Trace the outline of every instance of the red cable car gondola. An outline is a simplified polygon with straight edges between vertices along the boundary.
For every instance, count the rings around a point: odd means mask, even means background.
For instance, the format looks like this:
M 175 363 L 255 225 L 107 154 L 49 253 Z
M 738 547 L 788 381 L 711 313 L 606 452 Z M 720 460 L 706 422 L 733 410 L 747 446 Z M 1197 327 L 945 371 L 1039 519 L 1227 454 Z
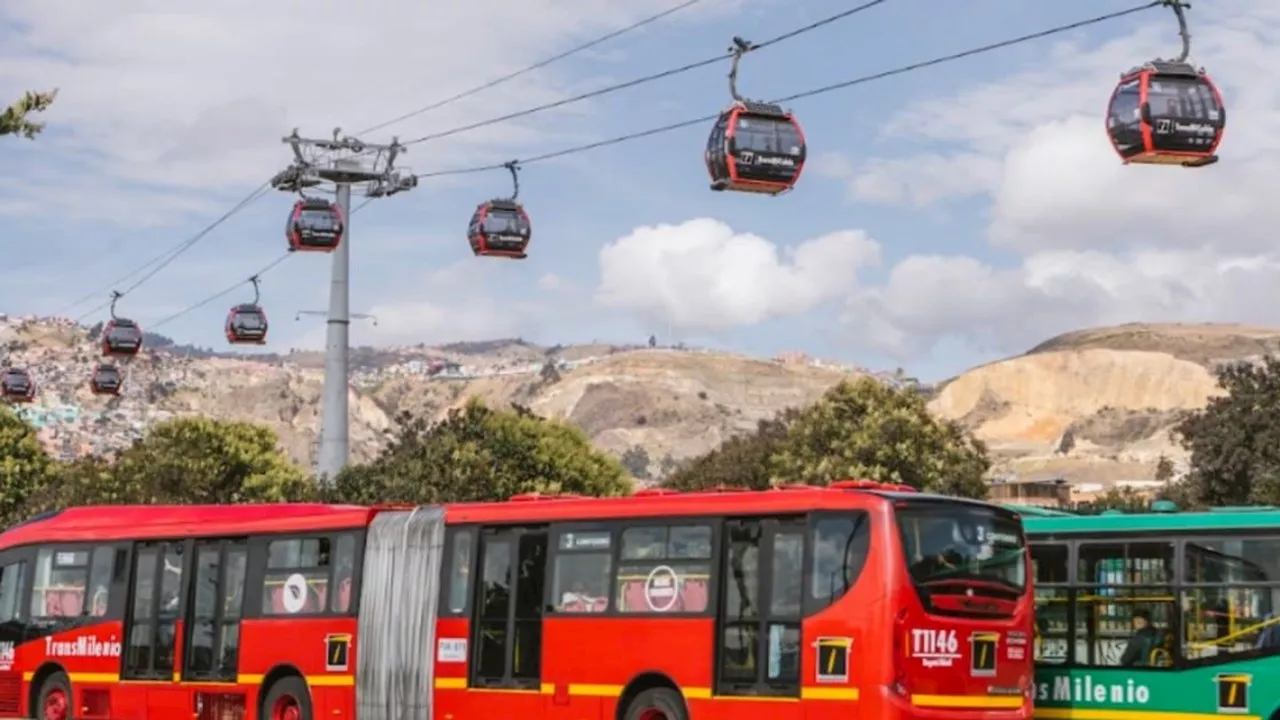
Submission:
M 747 100 L 739 95 L 736 85 L 738 66 L 742 55 L 755 48 L 749 43 L 735 36 L 733 63 L 729 77 L 733 103 L 720 114 L 707 141 L 705 162 L 712 181 L 710 189 L 777 195 L 793 189 L 801 174 L 806 156 L 806 147 L 803 132 L 793 115 L 778 105 Z
M 1186 62 L 1190 52 L 1190 37 L 1181 1 L 1174 0 L 1171 4 L 1178 19 L 1183 46 L 1181 55 L 1174 61 L 1156 60 L 1124 73 L 1111 97 L 1107 118 L 1107 132 L 1114 148 L 1124 163 L 1176 165 L 1187 167 L 1201 167 L 1218 162 L 1216 152 L 1225 130 L 1226 112 L 1220 92 L 1205 72 Z
M 35 400 L 37 392 L 36 384 L 28 372 L 23 369 L 10 367 L 5 369 L 0 377 L 0 392 L 6 400 L 16 403 L 29 403 Z
M 131 319 L 117 317 L 115 311 L 116 304 L 122 294 L 118 292 L 113 292 L 111 304 L 111 318 L 103 328 L 101 343 L 103 354 L 107 356 L 132 357 L 140 352 L 143 342 L 143 332 L 137 323 Z
M 324 199 L 305 197 L 295 203 L 286 227 L 286 235 L 290 248 L 295 251 L 332 252 L 339 246 L 344 236 L 345 222 L 340 208 Z
M 523 259 L 527 257 L 527 248 L 531 238 L 531 225 L 528 215 L 521 204 L 517 202 L 519 188 L 517 163 L 513 161 L 504 165 L 512 174 L 514 189 L 511 198 L 498 198 L 481 203 L 474 212 L 468 227 L 468 240 L 474 254 L 478 256 Z
M 90 387 L 93 394 L 116 396 L 121 393 L 123 385 L 123 377 L 118 367 L 114 364 L 104 363 L 96 366 L 90 378 Z
M 234 344 L 265 344 L 269 325 L 265 312 L 258 303 L 260 298 L 258 276 L 253 276 L 249 280 L 253 285 L 255 293 L 255 298 L 253 302 L 236 305 L 228 313 L 225 324 L 225 332 L 228 342 Z

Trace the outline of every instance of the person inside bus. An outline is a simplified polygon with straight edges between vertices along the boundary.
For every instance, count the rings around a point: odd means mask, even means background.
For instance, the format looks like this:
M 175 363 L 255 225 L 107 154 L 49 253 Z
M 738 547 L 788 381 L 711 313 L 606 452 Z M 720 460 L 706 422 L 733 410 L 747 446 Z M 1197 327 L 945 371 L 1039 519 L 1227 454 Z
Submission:
M 1133 613 L 1132 621 L 1134 630 L 1120 658 L 1120 665 L 1127 667 L 1142 666 L 1149 665 L 1152 652 L 1160 646 L 1161 633 L 1150 624 L 1150 615 L 1148 611 L 1141 609 L 1136 609 Z

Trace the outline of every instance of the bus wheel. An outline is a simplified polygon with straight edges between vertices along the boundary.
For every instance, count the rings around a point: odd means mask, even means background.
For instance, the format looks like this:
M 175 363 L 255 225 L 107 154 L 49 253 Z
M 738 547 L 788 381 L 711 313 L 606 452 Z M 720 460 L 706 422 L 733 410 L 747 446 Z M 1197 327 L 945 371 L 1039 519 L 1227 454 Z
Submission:
M 271 720 L 312 720 L 311 701 L 307 687 L 301 678 L 290 676 L 279 679 L 272 684 L 264 702 L 262 717 Z
M 682 696 L 677 692 L 668 688 L 652 688 L 641 693 L 632 700 L 627 709 L 624 720 L 687 720 L 687 714 Z
M 39 705 L 32 714 L 40 720 L 66 720 L 73 715 L 71 706 L 72 700 L 72 692 L 68 678 L 64 672 L 55 672 L 44 681 L 41 687 L 39 695 Z

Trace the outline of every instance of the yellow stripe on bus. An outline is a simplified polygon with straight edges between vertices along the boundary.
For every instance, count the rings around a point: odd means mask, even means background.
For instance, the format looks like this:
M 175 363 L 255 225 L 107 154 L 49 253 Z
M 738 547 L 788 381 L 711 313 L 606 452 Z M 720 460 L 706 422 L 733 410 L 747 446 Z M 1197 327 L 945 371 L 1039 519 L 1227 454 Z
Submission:
M 711 688 L 699 687 L 685 687 L 682 692 L 687 699 L 702 699 L 734 701 L 783 702 L 796 702 L 802 700 L 857 701 L 860 694 L 858 688 L 840 687 L 802 687 L 800 697 L 742 696 L 713 695 Z M 434 680 L 434 687 L 438 690 L 466 690 L 470 692 L 511 692 L 550 694 L 555 694 L 555 684 L 543 683 L 540 689 L 514 690 L 487 688 L 469 688 L 466 677 L 441 677 Z M 603 684 L 589 684 L 569 683 L 567 689 L 569 696 L 615 698 L 621 696 L 625 688 L 621 685 Z
M 190 681 L 182 681 L 179 675 L 174 675 L 173 680 L 135 679 L 122 678 L 118 673 L 99 673 L 69 672 L 68 677 L 69 681 L 75 684 L 112 684 L 116 683 L 166 685 L 176 684 L 189 685 L 261 685 L 265 677 L 261 674 L 239 674 L 235 682 L 194 680 Z M 305 682 L 311 687 L 354 687 L 354 675 L 312 675 L 304 677 Z M 23 672 L 23 680 L 30 683 L 34 678 L 34 672 Z

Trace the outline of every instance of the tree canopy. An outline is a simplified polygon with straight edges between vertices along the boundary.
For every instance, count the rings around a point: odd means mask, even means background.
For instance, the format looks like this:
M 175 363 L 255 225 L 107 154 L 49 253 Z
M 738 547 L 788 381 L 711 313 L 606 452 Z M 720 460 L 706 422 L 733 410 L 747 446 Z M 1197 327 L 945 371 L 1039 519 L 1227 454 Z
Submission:
M 27 92 L 16 102 L 0 112 L 0 135 L 16 135 L 32 139 L 44 130 L 45 123 L 29 119 L 31 115 L 45 111 L 56 100 L 57 90 L 49 92 Z
M 911 387 L 895 388 L 868 377 L 836 384 L 814 405 L 782 414 L 778 418 L 760 423 L 755 433 L 727 441 L 720 448 L 679 468 L 666 482 L 669 487 L 689 490 L 723 485 L 761 489 L 784 482 L 823 485 L 834 480 L 852 478 L 908 485 L 921 490 L 968 497 L 986 497 L 985 474 L 991 465 L 984 445 L 956 423 L 937 420 L 929 413 L 923 398 Z
M 329 500 L 362 503 L 382 502 L 435 503 L 502 500 L 521 493 L 570 493 L 595 496 L 615 496 L 629 493 L 632 484 L 617 459 L 594 448 L 583 431 L 570 423 L 538 417 L 523 407 L 492 409 L 475 397 L 437 423 L 403 413 L 397 420 L 397 428 L 384 451 L 372 463 L 347 467 L 336 477 Z
M 25 518 L 32 503 L 47 486 L 55 483 L 59 472 L 58 464 L 47 454 L 39 442 L 34 429 L 9 409 L 0 406 L 0 528 Z
M 790 425 L 798 414 L 796 410 L 788 410 L 771 419 L 759 421 L 753 433 L 729 438 L 718 447 L 681 465 L 664 479 L 664 486 L 683 491 L 693 491 L 724 487 L 739 487 L 758 490 L 770 488 L 773 483 L 772 460 L 786 438 Z
M 251 423 L 199 417 L 185 417 L 157 423 L 148 433 L 109 462 L 101 458 L 82 458 L 63 467 L 56 483 L 43 493 L 36 509 L 94 504 L 218 504 L 259 502 L 274 502 L 310 499 L 314 493 L 311 477 L 278 449 L 278 437 L 272 429 Z
M 1190 453 L 1190 470 L 1183 483 L 1191 500 L 1200 505 L 1236 505 L 1280 502 L 1280 359 L 1268 356 L 1259 364 L 1244 362 L 1224 366 L 1217 371 L 1218 384 L 1226 394 L 1210 399 L 1204 409 L 1186 414 L 1174 429 L 1174 435 Z

